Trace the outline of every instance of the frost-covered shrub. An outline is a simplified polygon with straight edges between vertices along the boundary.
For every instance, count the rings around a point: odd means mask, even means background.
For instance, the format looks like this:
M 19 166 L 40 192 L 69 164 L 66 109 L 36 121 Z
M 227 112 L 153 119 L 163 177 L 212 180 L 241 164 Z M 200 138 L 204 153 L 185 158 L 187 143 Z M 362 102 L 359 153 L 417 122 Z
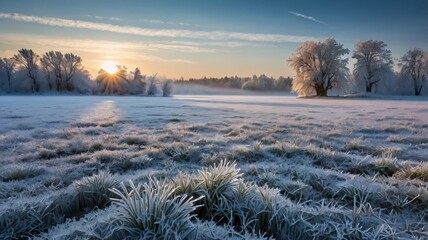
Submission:
M 200 183 L 197 179 L 196 176 L 188 174 L 189 173 L 181 173 L 174 179 L 173 179 L 172 183 L 174 186 L 175 190 L 174 194 L 177 195 L 181 195 L 185 194 L 189 196 L 196 196 L 200 195 L 199 189 Z
M 191 219 L 196 208 L 194 204 L 198 199 L 189 198 L 183 195 L 174 197 L 174 186 L 171 184 L 167 184 L 151 178 L 149 182 L 141 185 L 135 186 L 131 180 L 129 183 L 129 188 L 122 183 L 120 189 L 113 188 L 112 192 L 116 194 L 119 198 L 113 198 L 114 204 L 120 207 L 117 217 L 127 228 L 131 234 L 138 234 L 147 238 L 176 239 L 183 239 L 193 234 L 195 228 L 192 224 Z
M 110 207 L 89 213 L 79 219 L 75 218 L 52 227 L 47 231 L 45 231 L 31 239 L 38 240 L 54 239 L 57 240 L 82 239 L 131 239 L 129 233 L 125 232 L 121 226 L 121 223 L 110 213 L 116 211 L 116 206 L 110 206 Z
M 50 201 L 42 200 L 30 203 L 23 202 L 16 202 L 9 207 L 0 209 L 0 239 L 23 239 L 31 237 L 35 233 L 45 230 L 52 224 L 55 224 L 59 222 L 59 218 L 57 218 L 53 215 L 52 210 L 54 207 Z
M 9 167 L 5 169 L 0 173 L 0 177 L 5 181 L 12 181 L 21 180 L 23 179 L 35 177 L 40 175 L 46 171 L 42 168 L 38 168 L 33 166 L 23 167 L 25 166 L 15 166 L 13 167 Z
M 274 170 L 270 169 L 266 169 L 262 171 L 258 176 L 260 180 L 259 181 L 261 185 L 267 184 L 268 186 L 273 187 L 276 185 L 279 180 L 279 178 L 275 172 Z
M 200 154 L 198 146 L 190 145 L 180 142 L 174 142 L 170 144 L 165 144 L 163 147 L 163 152 L 164 152 L 166 156 L 171 157 L 173 160 L 178 161 L 190 161 L 195 162 L 200 159 Z
M 164 97 L 168 97 L 172 95 L 173 89 L 173 82 L 170 80 L 165 80 L 162 84 L 162 96 Z
M 202 209 L 198 209 L 200 216 L 204 216 L 210 219 L 215 215 L 215 209 L 218 204 L 222 201 L 227 201 L 228 197 L 233 193 L 233 188 L 238 185 L 239 181 L 238 178 L 242 175 L 236 167 L 235 163 L 230 164 L 223 160 L 217 165 L 211 166 L 200 171 L 197 180 L 200 184 L 199 188 L 203 196 L 204 196 L 203 201 L 204 203 Z
M 129 135 L 131 136 L 126 136 L 122 137 L 119 141 L 119 143 L 125 143 L 129 145 L 147 145 L 148 142 L 147 139 L 141 136 Z
M 128 156 L 124 152 L 118 151 L 103 150 L 96 152 L 93 156 L 96 161 L 102 163 L 111 163 L 115 161 L 121 161 L 126 160 Z
M 402 178 L 419 179 L 425 182 L 428 182 L 428 163 L 421 163 L 417 165 L 412 167 L 408 166 L 406 167 L 401 171 L 396 173 L 395 176 Z
M 92 208 L 95 206 L 101 208 L 105 207 L 110 203 L 110 199 L 113 195 L 109 189 L 114 187 L 118 184 L 116 180 L 108 171 L 102 171 L 97 174 L 90 177 L 86 177 L 81 180 L 76 182 L 75 185 L 78 193 L 77 197 L 81 208 Z
M 382 174 L 386 176 L 391 176 L 395 173 L 399 171 L 402 167 L 397 158 L 393 157 L 391 153 L 387 154 L 382 154 L 381 158 L 375 161 L 375 169 Z
M 68 218 L 79 216 L 79 217 L 89 209 L 92 210 L 95 208 L 104 208 L 110 203 L 110 199 L 114 194 L 107 189 L 115 187 L 117 183 L 113 176 L 107 172 L 101 172 L 91 177 L 87 177 L 77 182 L 67 189 L 58 194 L 50 196 L 35 198 L 31 201 L 26 200 L 20 201 L 19 200 L 9 206 L 0 209 L 0 239 L 22 239 L 46 230 L 53 226 L 63 222 Z
M 104 208 L 110 204 L 110 198 L 114 195 L 107 189 L 117 186 L 117 182 L 114 177 L 108 172 L 102 171 L 90 177 L 86 177 L 76 182 L 56 197 L 53 202 L 55 207 L 53 210 L 56 215 L 68 218 L 79 216 L 95 208 Z
M 39 151 L 39 158 L 45 159 L 49 159 L 57 157 L 57 154 L 55 150 L 53 150 L 45 148 L 41 148 L 37 151 Z
M 147 95 L 152 96 L 156 95 L 158 93 L 158 89 L 157 84 L 156 75 L 149 78 L 148 83 Z
M 282 142 L 276 142 L 275 144 L 271 145 L 268 149 L 268 151 L 275 155 L 279 157 L 285 157 L 290 158 L 299 153 L 303 154 L 303 149 L 299 148 L 296 144 L 292 143 Z

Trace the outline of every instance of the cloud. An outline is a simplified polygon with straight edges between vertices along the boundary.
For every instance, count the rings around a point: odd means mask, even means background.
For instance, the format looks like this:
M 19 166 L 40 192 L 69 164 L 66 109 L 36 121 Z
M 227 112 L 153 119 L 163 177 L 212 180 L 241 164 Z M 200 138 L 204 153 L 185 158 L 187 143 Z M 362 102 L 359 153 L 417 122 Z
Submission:
M 123 41 L 119 42 L 115 41 L 96 40 L 84 39 L 59 38 L 48 36 L 28 35 L 22 34 L 5 34 L 0 36 L 0 42 L 5 42 L 12 43 L 19 46 L 32 48 L 36 50 L 43 51 L 58 50 L 68 52 L 98 54 L 103 55 L 107 53 L 116 60 L 122 59 L 145 60 L 156 62 L 177 63 L 193 64 L 194 62 L 186 59 L 164 58 L 151 55 L 149 52 L 161 50 L 167 50 L 191 52 L 200 52 L 206 50 L 190 46 L 188 48 L 184 45 L 161 43 L 147 42 L 127 42 Z M 3 54 L 3 55 L 13 56 L 16 52 L 6 50 L 8 54 Z
M 139 19 L 142 21 L 154 24 L 167 25 L 185 26 L 198 26 L 200 25 L 196 25 L 182 22 L 171 22 L 165 21 L 154 19 Z
M 87 17 L 98 19 L 102 20 L 106 19 L 116 21 L 120 21 L 123 19 L 116 17 L 110 17 L 100 16 L 94 15 L 96 16 L 90 15 L 84 15 Z
M 209 43 L 205 46 L 201 43 L 197 44 L 193 42 L 167 41 L 112 41 L 102 40 L 82 39 L 62 38 L 58 37 L 34 35 L 20 34 L 4 34 L 0 36 L 0 41 L 28 46 L 34 45 L 37 46 L 44 46 L 49 47 L 52 49 L 63 49 L 69 51 L 79 50 L 89 52 L 96 52 L 100 53 L 107 52 L 123 52 L 146 51 L 158 51 L 162 50 L 191 53 L 216 53 L 218 49 L 208 47 L 214 46 Z
M 324 24 L 325 26 L 326 23 L 317 19 L 313 17 L 309 16 L 299 13 L 290 11 L 289 13 L 295 16 L 299 17 L 315 22 L 322 24 Z
M 184 22 L 176 22 L 166 21 L 155 19 L 139 19 L 139 21 L 147 22 L 149 23 L 163 25 L 177 26 L 188 27 L 196 27 L 203 28 L 201 27 L 208 28 L 218 28 L 214 26 L 205 26 L 197 24 L 192 24 Z
M 208 53 L 229 52 L 233 49 L 245 47 L 263 47 L 267 46 L 260 43 L 246 42 L 232 42 L 194 41 L 114 41 L 74 38 L 66 37 L 68 38 L 38 35 L 22 34 L 2 34 L 0 37 L 0 43 L 4 43 L 3 47 L 9 48 L 13 45 L 14 49 L 16 47 L 40 48 L 45 49 L 42 51 L 53 50 L 57 50 L 73 52 L 78 51 L 92 53 L 109 53 L 118 55 L 120 54 L 129 55 L 136 52 L 140 55 L 158 51 L 167 51 L 191 53 Z M 12 55 L 16 53 L 11 50 L 11 54 L 5 54 L 8 55 Z
M 150 37 L 181 38 L 206 39 L 213 40 L 225 40 L 230 39 L 239 40 L 260 42 L 283 43 L 288 42 L 299 43 L 310 40 L 317 40 L 313 37 L 275 34 L 261 34 L 237 32 L 217 31 L 198 31 L 175 29 L 157 29 L 125 26 L 77 20 L 73 20 L 58 18 L 33 16 L 14 13 L 0 13 L 0 19 L 7 19 L 16 21 L 36 23 L 46 25 L 53 26 L 74 28 L 95 30 L 143 36 Z

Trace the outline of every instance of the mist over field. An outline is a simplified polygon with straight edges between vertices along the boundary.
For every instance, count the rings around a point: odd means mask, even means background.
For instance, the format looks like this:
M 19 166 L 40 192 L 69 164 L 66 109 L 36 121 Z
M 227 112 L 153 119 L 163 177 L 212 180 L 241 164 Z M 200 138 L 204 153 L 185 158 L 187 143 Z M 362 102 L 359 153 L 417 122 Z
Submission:
M 256 0 L 178 1 L 86 1 L 76 0 L 12 1 L 0 0 L 0 239 L 77 240 L 186 239 L 190 240 L 263 239 L 428 239 L 428 32 L 426 28 L 428 2 L 420 0 L 400 1 L 260 1 Z

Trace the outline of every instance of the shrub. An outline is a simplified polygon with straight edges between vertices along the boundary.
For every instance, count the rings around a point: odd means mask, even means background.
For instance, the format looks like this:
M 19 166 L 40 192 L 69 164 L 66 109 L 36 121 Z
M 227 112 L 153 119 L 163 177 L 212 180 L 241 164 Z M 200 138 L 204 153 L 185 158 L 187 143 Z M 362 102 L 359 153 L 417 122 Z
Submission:
M 125 143 L 129 145 L 147 145 L 147 143 L 148 143 L 146 139 L 140 136 L 125 136 L 120 139 L 119 143 Z
M 393 157 L 391 153 L 386 154 L 384 153 L 383 153 L 380 159 L 378 159 L 375 163 L 375 169 L 382 174 L 386 176 L 391 176 L 402 168 L 400 164 L 397 159 L 398 158 Z
M 44 169 L 38 168 L 31 166 L 27 167 L 19 166 L 15 166 L 15 167 L 7 169 L 0 174 L 1 178 L 5 181 L 13 181 L 25 179 L 35 177 L 41 175 L 44 171 Z
M 58 223 L 53 215 L 51 210 L 53 206 L 51 202 L 47 203 L 44 201 L 39 200 L 39 201 L 31 203 L 19 203 L 19 202 L 7 209 L 0 209 L 0 239 L 23 239 L 30 238 L 34 233 L 45 230 L 49 227 L 49 222 L 54 224 Z
M 238 178 L 242 175 L 236 167 L 236 163 L 228 164 L 226 160 L 222 160 L 218 165 L 214 165 L 199 171 L 199 175 L 196 180 L 201 184 L 199 188 L 204 196 L 203 211 L 199 210 L 199 214 L 203 217 L 210 219 L 215 215 L 216 207 L 220 201 L 228 201 L 230 196 L 233 192 L 234 187 L 238 185 L 239 181 Z
M 396 173 L 395 176 L 402 178 L 418 179 L 423 181 L 428 182 L 428 163 L 421 163 L 416 166 L 412 167 L 408 167 L 401 171 Z
M 173 82 L 171 80 L 167 80 L 163 82 L 162 87 L 162 93 L 163 97 L 167 97 L 171 96 L 171 95 L 173 91 Z
M 129 232 L 135 234 L 136 229 L 143 232 L 139 235 L 148 238 L 177 239 L 182 239 L 192 235 L 195 229 L 191 220 L 192 214 L 196 208 L 193 203 L 199 199 L 188 198 L 184 195 L 174 197 L 174 185 L 160 182 L 154 179 L 149 179 L 149 182 L 141 185 L 135 186 L 131 180 L 129 183 L 130 191 L 122 182 L 120 190 L 115 188 L 110 190 L 120 198 L 113 198 L 114 203 L 119 207 L 118 218 L 129 231 Z
M 116 187 L 118 183 L 114 177 L 110 173 L 106 171 L 102 171 L 97 174 L 90 177 L 86 177 L 81 180 L 76 182 L 75 184 L 77 191 L 77 198 L 79 202 L 79 206 L 82 208 L 92 208 L 96 206 L 100 208 L 107 206 L 110 202 L 110 198 L 115 195 L 108 189 Z

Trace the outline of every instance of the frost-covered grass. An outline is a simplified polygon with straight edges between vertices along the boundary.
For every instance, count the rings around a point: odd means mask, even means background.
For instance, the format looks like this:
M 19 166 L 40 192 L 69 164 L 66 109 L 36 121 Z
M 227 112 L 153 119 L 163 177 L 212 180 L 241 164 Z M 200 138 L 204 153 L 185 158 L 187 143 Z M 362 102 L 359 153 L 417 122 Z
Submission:
M 164 239 L 261 239 L 265 238 L 286 239 L 428 239 L 428 122 L 427 99 L 419 98 L 393 99 L 300 99 L 273 95 L 269 96 L 177 96 L 173 98 L 105 97 L 46 97 L 40 96 L 0 97 L 0 239 L 137 239 L 141 237 Z

